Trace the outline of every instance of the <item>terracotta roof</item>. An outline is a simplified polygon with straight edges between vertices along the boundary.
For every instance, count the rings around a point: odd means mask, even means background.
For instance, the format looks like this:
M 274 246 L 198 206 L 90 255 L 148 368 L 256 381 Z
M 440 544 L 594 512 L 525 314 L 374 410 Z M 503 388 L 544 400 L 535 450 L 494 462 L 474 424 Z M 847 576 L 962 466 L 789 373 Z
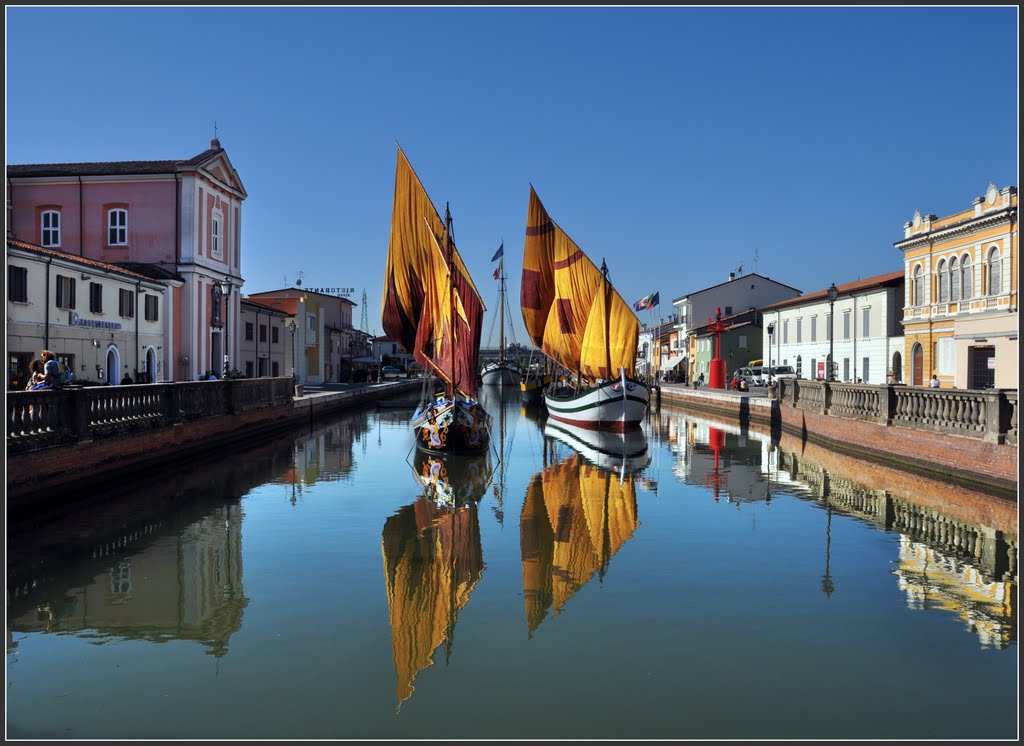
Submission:
M 269 311 L 281 313 L 284 315 L 289 315 L 289 312 L 270 301 L 266 300 L 257 300 L 250 297 L 243 297 L 240 302 L 246 304 L 260 307 Z
M 191 158 L 182 160 L 162 160 L 36 164 L 6 165 L 7 176 L 20 177 L 124 175 L 147 174 L 173 174 L 180 170 L 195 167 L 219 153 L 223 152 L 223 148 L 218 147 L 208 149 Z
M 138 273 L 155 280 L 164 281 L 172 281 L 185 282 L 185 278 L 172 269 L 167 269 L 159 264 L 152 263 L 132 262 L 116 262 L 116 266 Z
M 147 280 L 155 279 L 139 272 L 118 265 L 98 261 L 53 249 L 43 247 L 14 239 L 8 238 L 7 242 L 8 248 L 15 247 L 43 255 L 61 259 L 72 263 L 105 271 L 112 272 L 138 279 Z
M 282 311 L 289 315 L 296 315 L 298 308 L 299 297 L 267 297 L 257 293 L 255 298 L 253 293 L 243 299 L 250 302 L 258 303 L 266 308 L 275 310 Z
M 898 271 L 837 285 L 839 296 L 850 295 L 862 290 L 876 287 L 893 286 L 903 282 L 905 278 L 904 270 Z M 795 305 L 799 305 L 827 298 L 827 288 L 770 305 L 764 306 L 759 310 L 782 308 Z

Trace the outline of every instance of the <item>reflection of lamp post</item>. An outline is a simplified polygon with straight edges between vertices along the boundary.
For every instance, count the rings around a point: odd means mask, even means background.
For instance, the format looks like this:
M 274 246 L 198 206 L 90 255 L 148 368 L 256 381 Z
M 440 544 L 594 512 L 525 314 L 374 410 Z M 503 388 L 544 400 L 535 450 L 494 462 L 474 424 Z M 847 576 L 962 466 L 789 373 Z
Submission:
M 229 353 L 228 330 L 229 304 L 229 299 L 231 292 L 233 286 L 229 278 L 225 277 L 220 283 L 223 300 L 224 349 L 223 360 L 223 369 L 222 378 L 227 380 L 229 372 Z
M 831 506 L 826 497 L 827 513 L 826 540 L 826 547 L 825 570 L 822 580 L 822 589 L 826 596 L 830 597 L 835 589 L 829 570 L 830 560 L 830 535 L 831 513 Z
M 294 383 L 296 379 L 296 357 L 295 342 L 296 322 L 294 317 L 287 322 L 287 325 L 291 334 L 292 362 L 291 375 Z
M 827 290 L 827 295 L 830 307 L 829 322 L 829 350 L 830 348 L 827 375 L 827 380 L 834 381 L 834 304 L 838 296 L 838 290 L 833 282 Z

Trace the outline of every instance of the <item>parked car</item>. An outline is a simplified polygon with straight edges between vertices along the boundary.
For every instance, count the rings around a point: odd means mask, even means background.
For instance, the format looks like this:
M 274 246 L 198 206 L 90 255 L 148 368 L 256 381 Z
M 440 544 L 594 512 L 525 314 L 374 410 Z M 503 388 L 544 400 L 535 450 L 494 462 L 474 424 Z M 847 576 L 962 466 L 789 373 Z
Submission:
M 382 378 L 397 378 L 401 376 L 401 372 L 398 368 L 391 366 L 383 366 L 381 369 L 381 374 Z
M 748 387 L 753 386 L 760 386 L 764 385 L 763 367 L 760 365 L 751 366 L 747 365 L 739 369 L 741 379 L 745 382 Z

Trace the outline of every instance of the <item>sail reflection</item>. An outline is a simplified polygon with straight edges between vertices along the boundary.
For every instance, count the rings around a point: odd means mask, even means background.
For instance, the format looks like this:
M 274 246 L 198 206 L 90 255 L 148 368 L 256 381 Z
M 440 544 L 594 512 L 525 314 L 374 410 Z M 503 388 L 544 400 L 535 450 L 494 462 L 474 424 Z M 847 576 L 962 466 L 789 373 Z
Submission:
M 443 643 L 446 664 L 452 653 L 455 628 L 459 612 L 466 604 L 484 569 L 477 504 L 490 484 L 492 473 L 489 453 L 472 456 L 459 454 L 430 454 L 415 448 L 414 472 L 423 492 L 414 502 L 387 519 L 382 532 L 382 547 L 392 640 L 393 660 L 397 679 L 396 696 L 398 707 L 414 692 L 413 681 L 422 670 L 433 664 L 435 652 Z
M 549 613 L 558 615 L 569 600 L 595 576 L 602 580 L 612 558 L 631 537 L 639 524 L 635 480 L 638 473 L 649 461 L 646 451 L 646 438 L 638 431 L 644 442 L 643 452 L 637 453 L 637 442 L 631 433 L 614 443 L 601 440 L 602 435 L 615 435 L 577 428 L 568 431 L 545 426 L 548 447 L 555 437 L 577 450 L 534 475 L 527 488 L 521 515 L 520 531 L 525 611 L 530 638 Z M 589 460 L 577 449 L 584 449 L 595 460 Z

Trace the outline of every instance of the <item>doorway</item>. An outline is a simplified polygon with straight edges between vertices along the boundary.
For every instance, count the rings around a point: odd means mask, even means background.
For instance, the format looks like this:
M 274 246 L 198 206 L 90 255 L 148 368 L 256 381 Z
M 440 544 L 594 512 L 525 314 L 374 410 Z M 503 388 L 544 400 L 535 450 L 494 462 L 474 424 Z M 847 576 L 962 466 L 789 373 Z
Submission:
M 994 388 L 994 376 L 996 360 L 994 346 L 968 347 L 968 375 L 967 388 L 972 389 L 985 389 Z
M 902 357 L 901 353 L 897 351 L 893 355 L 891 364 L 891 368 L 895 381 L 899 383 L 903 381 L 902 370 Z
M 923 372 L 923 349 L 920 343 L 915 343 L 912 349 L 911 373 L 912 377 L 912 385 L 920 386 L 924 384 Z

